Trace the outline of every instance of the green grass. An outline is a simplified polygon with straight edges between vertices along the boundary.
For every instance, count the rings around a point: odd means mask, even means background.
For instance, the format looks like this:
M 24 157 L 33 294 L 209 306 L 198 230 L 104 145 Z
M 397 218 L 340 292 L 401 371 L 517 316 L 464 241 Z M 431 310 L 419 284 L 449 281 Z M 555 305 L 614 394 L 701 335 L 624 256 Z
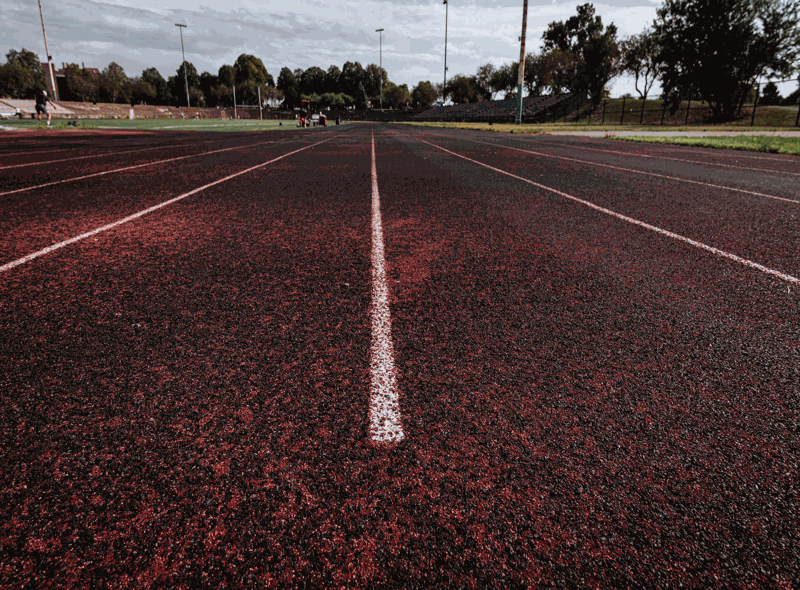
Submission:
M 167 119 L 137 119 L 133 120 L 123 119 L 97 119 L 87 120 L 77 119 L 78 129 L 153 130 L 154 131 L 163 130 L 192 131 L 255 131 L 300 129 L 295 126 L 295 121 L 257 120 L 238 120 L 204 119 L 197 120 Z M 45 122 L 39 122 L 35 120 L 12 120 L 8 121 L 0 121 L 0 127 L 19 129 L 47 129 Z M 50 130 L 57 131 L 77 129 L 66 125 L 67 119 L 53 119 Z
M 476 130 L 513 133 L 532 134 L 562 131 L 593 131 L 597 132 L 642 131 L 652 132 L 665 131 L 734 131 L 738 132 L 777 131 L 798 130 L 798 128 L 776 127 L 763 126 L 744 129 L 740 127 L 729 125 L 697 125 L 662 127 L 631 125 L 581 125 L 558 123 L 554 124 L 526 124 L 522 125 L 506 124 L 472 123 L 438 122 L 408 122 L 403 124 L 432 127 Z
M 745 150 L 761 152 L 787 154 L 800 156 L 800 138 L 794 137 L 784 137 L 757 135 L 751 136 L 741 135 L 729 137 L 658 137 L 642 136 L 610 137 L 608 138 L 623 141 L 633 141 L 706 147 L 724 149 Z

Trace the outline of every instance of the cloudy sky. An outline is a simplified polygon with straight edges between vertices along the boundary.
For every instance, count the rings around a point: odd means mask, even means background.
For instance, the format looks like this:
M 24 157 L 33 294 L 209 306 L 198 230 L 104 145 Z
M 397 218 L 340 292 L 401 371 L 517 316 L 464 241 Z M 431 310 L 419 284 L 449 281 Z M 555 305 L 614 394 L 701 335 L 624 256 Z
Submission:
M 383 28 L 383 64 L 393 82 L 414 87 L 420 80 L 441 81 L 443 76 L 445 33 L 445 7 L 442 0 L 293 0 L 289 2 L 261 2 L 247 0 L 42 0 L 49 50 L 58 69 L 63 62 L 74 62 L 101 69 L 113 60 L 123 66 L 128 76 L 139 75 L 145 68 L 154 66 L 166 77 L 175 73 L 181 62 L 179 30 L 174 23 L 187 24 L 184 34 L 186 57 L 200 71 L 217 72 L 222 64 L 232 64 L 240 53 L 250 53 L 262 59 L 269 72 L 276 78 L 282 67 L 298 68 L 340 66 L 348 60 L 366 64 L 379 62 L 379 35 L 374 29 Z M 490 62 L 498 66 L 518 58 L 523 0 L 449 0 L 447 55 L 448 75 L 474 73 L 479 65 Z M 0 51 L 4 57 L 9 49 L 27 48 L 46 58 L 38 6 L 31 0 L 0 0 Z M 615 23 L 620 37 L 638 33 L 653 22 L 660 0 L 607 0 L 593 3 L 604 24 Z M 586 0 L 529 0 L 528 27 L 528 47 L 535 50 L 541 46 L 541 37 L 549 22 L 565 20 L 576 13 L 576 7 Z M 612 97 L 634 91 L 632 80 L 623 78 L 612 81 Z

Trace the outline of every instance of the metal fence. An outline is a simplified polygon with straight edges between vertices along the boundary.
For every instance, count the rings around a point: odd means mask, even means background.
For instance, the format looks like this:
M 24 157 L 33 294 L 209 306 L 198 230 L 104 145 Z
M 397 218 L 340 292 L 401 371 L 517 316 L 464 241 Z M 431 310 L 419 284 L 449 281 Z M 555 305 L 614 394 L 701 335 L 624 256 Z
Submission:
M 670 112 L 666 100 L 646 100 L 633 98 L 607 99 L 595 108 L 586 103 L 579 108 L 566 104 L 533 117 L 538 122 L 559 122 L 592 125 L 592 124 L 639 125 L 684 125 L 708 122 L 711 118 L 713 113 L 710 105 L 701 101 L 693 100 L 690 93 L 688 99 L 680 103 L 677 112 Z M 757 89 L 753 103 L 744 105 L 741 115 L 735 120 L 729 122 L 739 126 L 754 126 L 758 117 L 761 126 L 790 127 L 800 127 L 800 101 L 796 105 L 768 105 L 759 105 L 759 93 Z M 784 82 L 796 80 L 780 80 Z

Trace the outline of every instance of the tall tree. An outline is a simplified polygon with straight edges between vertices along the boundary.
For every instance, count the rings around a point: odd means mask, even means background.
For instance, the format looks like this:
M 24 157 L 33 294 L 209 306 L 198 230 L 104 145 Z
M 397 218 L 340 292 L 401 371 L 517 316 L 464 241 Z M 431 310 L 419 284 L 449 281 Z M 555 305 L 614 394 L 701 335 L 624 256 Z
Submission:
M 661 73 L 661 65 L 657 59 L 658 53 L 657 40 L 652 31 L 645 29 L 641 34 L 628 37 L 620 43 L 620 54 L 619 69 L 620 73 L 626 73 L 634 75 L 635 88 L 641 98 L 645 100 L 655 81 Z M 643 86 L 639 88 L 640 81 Z
M 560 73 L 568 78 L 563 82 L 571 92 L 590 97 L 594 104 L 599 104 L 602 99 L 603 88 L 616 72 L 618 49 L 616 38 L 617 29 L 613 23 L 604 28 L 601 17 L 595 15 L 595 10 L 592 4 L 588 3 L 577 7 L 577 15 L 569 18 L 566 22 L 551 22 L 543 35 L 545 52 L 556 50 L 562 53 L 556 63 L 571 63 L 572 67 Z
M 111 62 L 102 72 L 100 78 L 100 95 L 102 99 L 115 103 L 119 100 L 121 102 L 128 102 L 130 97 L 130 82 L 122 67 L 115 62 Z
M 450 98 L 454 104 L 475 103 L 485 100 L 475 76 L 456 75 L 449 79 L 445 88 L 445 92 Z
M 140 79 L 154 88 L 156 96 L 155 103 L 164 105 L 169 104 L 171 96 L 167 82 L 156 68 L 152 67 L 142 71 Z
M 63 99 L 77 101 L 92 101 L 97 100 L 98 87 L 97 82 L 91 74 L 80 67 L 78 64 L 70 63 L 65 68 L 65 73 L 67 96 Z
M 364 83 L 367 94 L 370 98 L 375 98 L 379 97 L 381 90 L 381 84 L 384 90 L 389 82 L 389 78 L 386 70 L 375 64 L 369 64 L 364 70 L 365 74 Z
M 328 69 L 325 76 L 325 83 L 324 85 L 326 93 L 338 94 L 341 92 L 340 83 L 341 71 L 336 65 L 331 65 Z
M 0 94 L 14 98 L 33 98 L 37 91 L 47 89 L 39 58 L 36 54 L 22 47 L 21 52 L 11 49 L 6 55 L 7 63 L 0 67 Z
M 653 26 L 660 48 L 658 60 L 663 68 L 662 85 L 673 110 L 677 110 L 680 93 L 694 87 L 711 107 L 715 120 L 730 120 L 738 114 L 759 76 L 788 77 L 796 71 L 796 65 L 800 52 L 800 0 L 667 0 L 657 11 L 658 16 Z
M 313 66 L 305 70 L 300 80 L 300 90 L 302 94 L 323 94 L 325 91 L 326 72 L 317 66 Z
M 340 80 L 342 91 L 346 94 L 352 97 L 361 108 L 365 107 L 367 102 L 365 78 L 366 74 L 362 65 L 358 62 L 346 62 L 343 66 Z
M 199 88 L 200 78 L 194 65 L 190 62 L 184 62 L 186 71 L 184 75 L 184 65 L 179 66 L 174 76 L 169 77 L 168 84 L 171 95 L 171 101 L 180 106 L 186 106 L 186 80 L 188 80 L 188 86 L 190 94 L 190 99 L 193 105 L 197 106 L 198 103 L 196 99 L 199 98 L 200 92 Z
M 411 95 L 414 106 L 418 108 L 426 108 L 432 106 L 438 97 L 437 91 L 433 84 L 429 81 L 421 81 L 412 91 Z
M 278 77 L 277 85 L 277 89 L 283 93 L 284 99 L 284 104 L 289 108 L 293 108 L 298 105 L 300 95 L 299 88 L 299 84 L 293 72 L 287 67 L 283 67 Z
M 274 80 L 268 72 L 261 59 L 249 54 L 241 54 L 237 59 L 233 67 L 235 71 L 235 79 L 237 85 L 244 84 L 247 82 L 253 82 L 260 85 L 274 86 Z
M 218 99 L 213 90 L 217 86 L 220 84 L 217 76 L 208 72 L 203 72 L 199 77 L 199 86 L 203 96 L 205 106 L 212 107 L 218 106 Z

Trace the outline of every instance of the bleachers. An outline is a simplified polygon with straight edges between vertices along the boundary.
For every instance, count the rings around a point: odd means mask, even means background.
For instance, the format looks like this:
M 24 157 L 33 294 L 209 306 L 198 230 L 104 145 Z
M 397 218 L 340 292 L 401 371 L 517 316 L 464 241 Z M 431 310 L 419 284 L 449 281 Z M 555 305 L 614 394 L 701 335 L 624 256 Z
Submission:
M 26 118 L 35 113 L 35 100 L 31 99 L 10 99 L 4 98 L 0 100 L 0 112 L 4 116 L 15 116 L 17 107 L 22 115 Z M 58 102 L 53 106 L 48 103 L 48 108 L 54 117 L 59 116 L 67 117 L 75 115 L 73 112 Z
M 476 122 L 514 122 L 516 115 L 516 100 L 499 100 L 449 106 L 439 106 L 433 107 L 415 116 L 412 120 L 421 121 Z M 560 95 L 531 96 L 523 98 L 523 120 L 530 122 L 537 122 L 550 116 L 562 108 L 564 104 L 574 98 L 569 93 Z

